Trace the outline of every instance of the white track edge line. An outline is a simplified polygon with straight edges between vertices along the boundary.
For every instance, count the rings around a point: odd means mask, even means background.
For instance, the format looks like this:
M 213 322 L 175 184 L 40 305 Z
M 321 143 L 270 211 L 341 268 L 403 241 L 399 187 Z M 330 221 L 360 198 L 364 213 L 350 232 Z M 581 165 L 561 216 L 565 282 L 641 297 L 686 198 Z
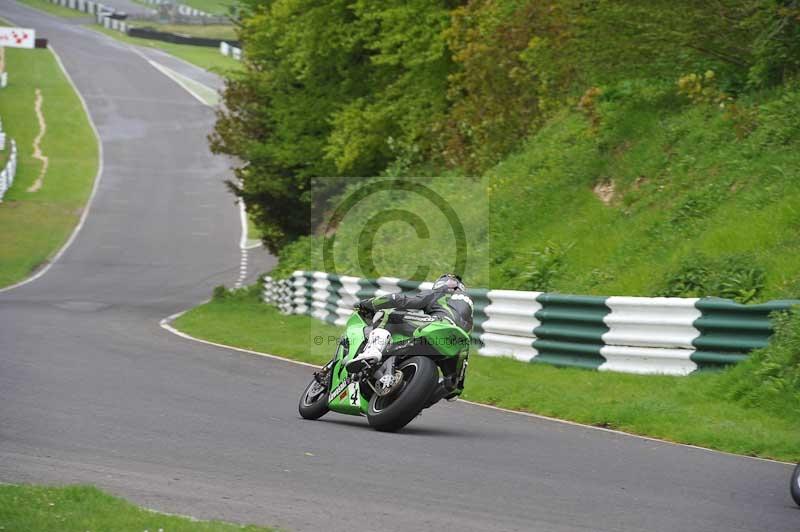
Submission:
M 123 44 L 133 52 L 144 60 L 163 75 L 167 77 L 182 88 L 203 105 L 209 107 L 215 107 L 204 99 L 193 90 L 181 79 L 171 73 L 171 69 L 151 59 L 135 45 L 117 39 L 101 32 L 96 32 L 118 43 Z M 217 93 L 217 91 L 201 83 L 186 76 L 190 80 L 208 89 L 212 92 Z M 163 52 L 167 55 L 174 57 L 171 53 Z M 92 28 L 87 28 L 93 31 L 97 31 Z
M 778 464 L 796 466 L 794 463 L 771 459 L 738 454 L 685 443 L 674 442 L 613 429 L 605 428 L 528 412 L 517 411 L 467 400 L 459 399 L 457 402 L 505 413 L 518 415 L 545 421 L 555 422 L 560 424 L 624 436 L 662 444 L 681 447 L 734 457 Z M 182 338 L 216 347 L 304 366 L 319 369 L 321 366 L 266 353 L 246 349 L 213 342 L 194 337 L 175 328 L 170 323 L 192 309 L 186 309 L 161 320 L 159 324 L 162 328 Z
M 194 69 L 220 77 L 224 82 L 224 78 L 212 70 L 205 69 L 184 59 L 174 55 L 162 49 L 142 44 L 132 44 L 115 38 L 103 32 L 97 31 L 97 28 L 90 26 L 82 26 L 86 29 L 113 40 L 118 43 L 124 44 L 132 48 L 141 47 L 153 51 L 157 54 L 162 54 L 167 56 L 174 60 L 181 62 Z M 146 59 L 150 60 L 144 53 L 139 50 L 135 50 Z M 198 82 L 213 91 L 218 93 L 218 91 L 214 88 Z M 26 6 L 30 9 L 43 13 L 50 14 L 40 10 Z M 102 28 L 104 27 L 99 24 L 92 24 Z M 26 4 L 18 4 L 23 6 Z M 50 15 L 56 17 L 56 15 Z
M 247 245 L 248 235 L 249 230 L 247 220 L 246 207 L 244 201 L 240 198 L 238 201 L 240 214 L 241 232 L 240 242 L 239 245 L 240 249 L 244 250 L 248 249 Z
M 98 145 L 98 167 L 91 193 L 87 200 L 78 223 L 66 242 L 45 266 L 28 278 L 6 287 L 0 288 L 0 293 L 15 289 L 32 282 L 43 276 L 62 256 L 72 244 L 83 227 L 90 211 L 101 181 L 104 167 L 104 158 L 103 143 L 85 100 L 64 65 L 60 57 L 52 45 L 47 46 L 55 58 L 58 65 L 80 101 Z
M 138 53 L 144 57 L 149 64 L 157 70 L 177 84 L 202 104 L 209 107 L 214 107 L 210 102 L 208 102 L 197 93 L 183 80 L 176 75 L 167 67 L 145 57 L 144 54 L 137 50 Z
M 179 337 L 208 345 L 238 352 L 267 358 L 318 369 L 322 366 L 295 360 L 279 356 L 213 342 L 194 337 L 175 328 L 170 324 L 175 320 L 187 312 L 192 309 L 187 309 L 160 320 L 159 324 L 162 328 Z

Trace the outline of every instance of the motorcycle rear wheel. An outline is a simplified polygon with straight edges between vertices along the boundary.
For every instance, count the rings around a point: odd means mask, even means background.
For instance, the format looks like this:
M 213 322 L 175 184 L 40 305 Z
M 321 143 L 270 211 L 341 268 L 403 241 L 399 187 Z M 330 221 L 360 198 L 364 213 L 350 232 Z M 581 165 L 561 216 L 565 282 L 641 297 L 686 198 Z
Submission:
M 416 417 L 425 406 L 428 400 L 438 383 L 438 369 L 436 364 L 428 357 L 415 356 L 401 363 L 398 368 L 404 374 L 404 382 L 398 391 L 386 397 L 381 397 L 376 394 L 370 399 L 367 416 L 370 426 L 379 431 L 390 432 L 398 431 Z
M 314 377 L 308 385 L 302 394 L 300 398 L 298 409 L 300 414 L 304 419 L 315 420 L 323 416 L 329 411 L 327 387 L 320 385 Z
M 800 506 L 800 464 L 798 464 L 794 470 L 792 477 L 791 484 L 791 493 L 792 497 L 797 505 Z

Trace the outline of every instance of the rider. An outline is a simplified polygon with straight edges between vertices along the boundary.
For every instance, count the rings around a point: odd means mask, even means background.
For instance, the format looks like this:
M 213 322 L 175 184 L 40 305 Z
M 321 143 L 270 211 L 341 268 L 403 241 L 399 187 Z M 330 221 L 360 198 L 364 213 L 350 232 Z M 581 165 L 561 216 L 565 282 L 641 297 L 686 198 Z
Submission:
M 360 301 L 355 307 L 359 312 L 364 311 L 374 314 L 373 323 L 374 328 L 370 334 L 365 347 L 361 353 L 347 364 L 348 369 L 360 361 L 379 362 L 392 340 L 392 332 L 411 337 L 417 329 L 428 325 L 434 320 L 447 320 L 469 333 L 473 326 L 473 303 L 466 293 L 466 288 L 461 278 L 454 274 L 447 273 L 438 278 L 434 283 L 432 289 L 422 291 L 417 295 L 412 296 L 399 293 L 376 297 Z M 393 311 L 413 310 L 422 310 L 424 314 L 399 312 L 393 315 Z

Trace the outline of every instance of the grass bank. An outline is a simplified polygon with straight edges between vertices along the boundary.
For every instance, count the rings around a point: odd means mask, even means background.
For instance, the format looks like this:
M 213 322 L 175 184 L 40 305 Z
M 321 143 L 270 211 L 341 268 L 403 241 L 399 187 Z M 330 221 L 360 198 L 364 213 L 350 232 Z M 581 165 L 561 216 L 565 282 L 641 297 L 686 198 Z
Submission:
M 43 487 L 24 485 L 1 485 L 0 490 L 0 529 L 33 532 L 101 530 L 114 531 L 156 531 L 160 530 L 172 532 L 231 532 L 235 531 L 258 532 L 269 532 L 274 529 L 255 526 L 244 526 L 214 521 L 199 521 L 188 518 L 162 514 L 142 509 L 90 486 Z
M 210 14 L 224 15 L 229 13 L 230 8 L 238 5 L 238 0 L 183 0 L 179 3 L 185 4 Z
M 16 0 L 21 3 L 33 8 L 58 16 L 68 18 L 91 18 L 92 16 L 86 13 L 71 9 L 52 3 L 48 0 Z
M 747 302 L 800 296 L 800 81 L 741 97 L 733 107 L 693 102 L 679 94 L 676 83 L 627 83 L 604 88 L 600 97 L 583 109 L 567 108 L 543 125 L 523 146 L 481 177 L 435 177 L 424 182 L 453 205 L 468 233 L 472 250 L 467 281 L 470 286 L 603 295 L 721 296 Z M 436 226 L 437 209 L 417 194 L 396 195 L 391 198 L 377 196 L 353 208 L 337 227 L 336 273 L 365 276 L 358 262 L 364 224 L 394 209 L 418 213 L 431 228 L 431 237 L 425 242 L 408 223 L 397 223 L 378 232 L 374 254 L 379 271 L 405 279 L 413 275 L 419 261 L 441 271 L 440 262 L 453 256 L 449 251 L 419 258 L 430 249 L 448 249 L 451 230 Z M 274 275 L 281 278 L 296 269 L 322 269 L 321 236 L 305 237 L 281 250 L 281 261 Z M 319 211 L 334 210 L 322 203 Z
M 229 15 L 231 9 L 239 4 L 237 0 L 181 0 L 177 3 L 189 6 L 209 14 L 220 16 Z M 132 0 L 137 3 L 154 9 L 155 6 L 143 0 Z
M 0 92 L 0 115 L 9 138 L 16 140 L 19 152 L 17 178 L 0 205 L 0 286 L 6 286 L 22 280 L 47 261 L 62 246 L 77 223 L 89 196 L 98 167 L 98 143 L 79 99 L 59 67 L 53 54 L 47 49 L 26 50 L 8 48 L 5 52 L 6 69 L 9 74 L 9 85 Z M 41 89 L 42 110 L 46 123 L 46 132 L 41 143 L 41 152 L 50 159 L 41 189 L 34 192 L 27 191 L 40 175 L 42 162 L 32 157 L 34 139 L 39 133 L 39 125 L 35 109 L 36 89 Z
M 159 49 L 204 69 L 222 75 L 227 71 L 242 69 L 241 63 L 229 57 L 223 56 L 218 48 L 177 44 L 147 39 L 131 37 L 123 33 L 98 26 L 92 26 L 91 29 L 98 31 L 125 43 Z
M 540 364 L 528 364 L 509 359 L 473 355 L 470 360 L 469 375 L 463 397 L 469 400 L 668 440 L 742 454 L 791 461 L 800 461 L 800 443 L 797 438 L 800 427 L 800 418 L 791 413 L 781 414 L 731 401 L 726 396 L 727 373 L 703 373 L 687 377 L 643 376 L 556 368 Z M 223 344 L 282 356 L 306 362 L 322 364 L 330 358 L 341 329 L 304 316 L 283 316 L 275 308 L 259 303 L 256 290 L 238 292 L 195 308 L 177 319 L 174 326 L 190 335 Z

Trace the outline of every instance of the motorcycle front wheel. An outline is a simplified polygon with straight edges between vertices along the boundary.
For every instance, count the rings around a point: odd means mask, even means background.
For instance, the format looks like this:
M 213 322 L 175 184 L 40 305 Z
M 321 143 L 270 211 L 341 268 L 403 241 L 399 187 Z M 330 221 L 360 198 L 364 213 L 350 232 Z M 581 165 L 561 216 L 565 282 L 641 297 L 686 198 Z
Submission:
M 416 417 L 425 406 L 428 400 L 438 383 L 438 369 L 436 364 L 428 357 L 415 356 L 399 364 L 398 368 L 403 374 L 403 383 L 397 391 L 387 396 L 382 397 L 374 394 L 370 400 L 367 415 L 370 426 L 379 431 L 392 432 L 398 431 Z
M 324 415 L 329 411 L 328 400 L 327 387 L 321 385 L 314 377 L 308 385 L 300 397 L 299 406 L 299 413 L 304 419 L 313 420 L 318 419 Z
M 792 497 L 797 505 L 800 506 L 800 463 L 795 468 L 792 476 L 791 485 L 791 493 Z

